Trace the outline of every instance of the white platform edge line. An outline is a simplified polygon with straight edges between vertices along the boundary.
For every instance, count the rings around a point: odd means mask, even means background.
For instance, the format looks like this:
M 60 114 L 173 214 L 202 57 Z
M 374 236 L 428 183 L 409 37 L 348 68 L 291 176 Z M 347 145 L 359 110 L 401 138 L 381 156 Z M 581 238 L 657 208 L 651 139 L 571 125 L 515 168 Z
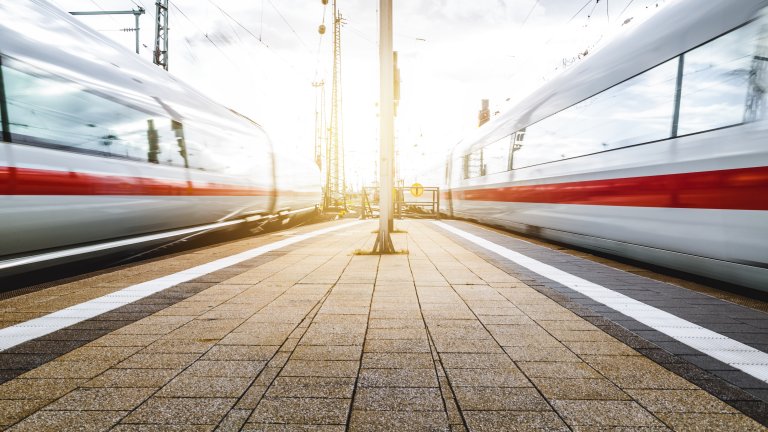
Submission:
M 439 221 L 432 221 L 438 226 L 553 281 L 557 282 L 642 323 L 690 347 L 746 373 L 764 382 L 768 382 L 768 354 L 662 310 L 646 304 L 622 294 L 586 280 L 472 234 Z M 729 351 L 738 351 L 749 357 L 751 365 L 739 363 Z
M 354 221 L 285 239 L 204 264 L 179 272 L 156 279 L 137 284 L 92 300 L 87 301 L 44 316 L 23 322 L 0 330 L 0 352 L 5 350 L 65 328 L 134 302 L 179 284 L 276 250 L 314 237 L 359 224 L 364 221 Z
M 114 241 L 79 247 L 52 252 L 0 261 L 0 270 L 68 257 L 103 251 L 110 249 L 178 236 L 184 235 L 207 230 L 221 228 L 242 223 L 245 220 L 235 220 L 173 231 L 154 234 Z

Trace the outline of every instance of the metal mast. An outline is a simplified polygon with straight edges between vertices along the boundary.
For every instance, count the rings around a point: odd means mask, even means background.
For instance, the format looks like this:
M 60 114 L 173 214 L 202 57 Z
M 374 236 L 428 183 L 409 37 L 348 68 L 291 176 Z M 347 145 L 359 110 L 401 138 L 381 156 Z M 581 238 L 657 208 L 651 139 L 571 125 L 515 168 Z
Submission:
M 325 136 L 326 130 L 325 101 L 325 94 L 324 81 L 314 81 L 312 84 L 316 89 L 315 133 L 315 149 L 314 158 L 318 167 L 322 169 L 322 157 L 323 141 Z
M 155 64 L 163 67 L 163 69 L 168 70 L 168 10 L 169 0 L 157 0 L 156 5 L 156 15 L 155 38 L 154 61 Z
M 337 8 L 336 0 L 333 2 L 334 24 L 334 52 L 331 111 L 329 135 L 326 151 L 326 184 L 324 200 L 324 210 L 329 211 L 346 211 L 346 205 L 345 194 L 346 190 L 344 170 L 344 162 L 343 141 L 341 137 L 340 121 L 341 111 L 341 29 L 343 21 L 342 17 Z
M 135 40 L 135 50 L 137 54 L 139 54 L 140 48 L 140 39 L 139 35 L 140 29 L 139 20 L 140 16 L 146 12 L 143 8 L 139 7 L 137 10 L 125 11 L 100 11 L 92 12 L 94 11 L 84 12 L 70 12 L 70 14 L 74 16 L 83 15 L 98 15 L 133 14 L 135 17 L 135 27 L 133 28 L 123 29 L 123 31 L 130 32 L 135 32 L 136 35 Z
M 392 0 L 380 0 L 380 38 L 379 42 L 380 64 L 380 202 L 379 231 L 372 252 L 380 254 L 389 254 L 395 252 L 390 234 L 392 230 L 393 212 L 392 203 L 393 199 L 394 129 L 394 99 L 395 95 L 394 74 L 393 29 Z

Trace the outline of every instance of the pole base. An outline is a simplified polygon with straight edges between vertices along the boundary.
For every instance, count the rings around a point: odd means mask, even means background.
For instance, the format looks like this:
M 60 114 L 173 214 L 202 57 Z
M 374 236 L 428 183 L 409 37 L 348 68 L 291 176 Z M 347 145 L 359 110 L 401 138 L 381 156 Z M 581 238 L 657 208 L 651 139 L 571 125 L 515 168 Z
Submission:
M 384 232 L 380 230 L 378 234 L 371 253 L 374 254 L 395 254 L 396 252 L 392 241 L 388 232 Z

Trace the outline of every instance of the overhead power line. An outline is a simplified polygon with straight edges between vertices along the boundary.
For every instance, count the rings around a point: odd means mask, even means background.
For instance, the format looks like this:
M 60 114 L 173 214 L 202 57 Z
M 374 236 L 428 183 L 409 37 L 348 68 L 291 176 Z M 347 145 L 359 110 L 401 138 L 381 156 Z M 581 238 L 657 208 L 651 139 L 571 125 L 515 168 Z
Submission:
M 539 2 L 539 0 L 536 0 L 533 5 L 523 22 L 520 28 L 525 27 L 525 26 L 529 19 L 532 14 L 536 8 Z
M 285 17 L 275 5 L 272 0 L 268 0 L 271 6 L 273 7 L 280 17 L 289 28 L 299 41 L 307 50 L 308 52 L 312 53 L 312 51 L 296 31 L 291 25 Z
M 588 0 L 571 18 L 566 22 L 569 23 L 575 19 L 593 0 Z
M 237 67 L 236 63 L 228 56 L 224 50 L 209 37 L 207 33 L 202 30 L 190 17 L 173 2 L 168 3 L 173 7 L 188 21 L 197 29 L 200 34 L 224 56 L 233 66 Z
M 250 30 L 246 27 L 239 21 L 233 17 L 225 10 L 217 4 L 212 0 L 208 0 L 211 4 L 219 10 L 224 16 L 232 21 L 240 27 L 261 44 L 268 48 L 270 47 L 263 41 L 261 37 L 257 36 Z
M 629 0 L 626 6 L 625 7 L 618 16 L 617 18 L 620 18 L 628 9 L 633 2 L 635 0 Z

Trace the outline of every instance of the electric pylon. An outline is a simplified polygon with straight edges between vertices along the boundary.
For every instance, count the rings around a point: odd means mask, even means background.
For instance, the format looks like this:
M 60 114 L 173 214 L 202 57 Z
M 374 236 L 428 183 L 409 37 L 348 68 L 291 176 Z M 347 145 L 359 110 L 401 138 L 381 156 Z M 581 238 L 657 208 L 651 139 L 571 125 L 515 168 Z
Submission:
M 168 12 L 169 0 L 157 0 L 156 5 L 156 14 L 154 60 L 155 64 L 163 67 L 163 69 L 168 70 Z
M 342 105 L 341 90 L 341 27 L 343 23 L 343 19 L 337 8 L 336 0 L 333 3 L 334 25 L 334 47 L 333 74 L 331 96 L 331 113 L 329 135 L 326 150 L 326 179 L 324 199 L 324 210 L 331 212 L 346 211 L 346 200 L 345 196 L 346 190 L 344 168 L 344 159 L 343 142 L 341 131 L 342 122 L 340 121 Z
M 315 118 L 315 144 L 314 159 L 319 169 L 322 169 L 322 155 L 323 143 L 326 133 L 325 95 L 325 91 L 324 80 L 312 82 L 313 87 L 316 89 Z

